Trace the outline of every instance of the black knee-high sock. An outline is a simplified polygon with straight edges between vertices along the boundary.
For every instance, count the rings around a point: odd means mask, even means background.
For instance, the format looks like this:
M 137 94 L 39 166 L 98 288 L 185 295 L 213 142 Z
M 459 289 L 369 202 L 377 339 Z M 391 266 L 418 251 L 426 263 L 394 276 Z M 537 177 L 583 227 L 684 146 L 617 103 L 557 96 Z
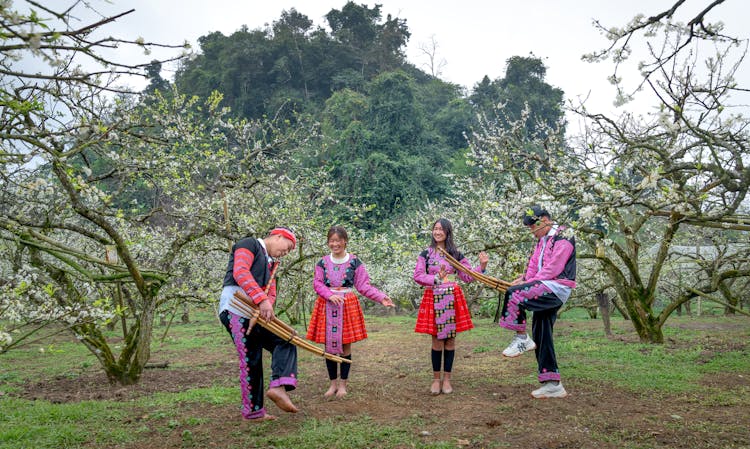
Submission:
M 338 376 L 338 363 L 327 359 L 324 361 L 326 362 L 326 366 L 330 380 L 335 380 Z
M 351 365 L 350 363 L 341 363 L 341 374 L 340 376 L 342 380 L 347 380 L 349 376 Z M 342 356 L 342 358 L 350 360 L 352 359 L 352 355 L 350 354 L 348 355 Z
M 455 355 L 455 350 L 446 350 L 448 349 L 444 350 L 444 371 L 447 373 L 451 373 Z
M 432 362 L 433 372 L 440 372 L 441 370 L 442 355 L 442 351 L 432 349 L 431 352 L 431 358 Z

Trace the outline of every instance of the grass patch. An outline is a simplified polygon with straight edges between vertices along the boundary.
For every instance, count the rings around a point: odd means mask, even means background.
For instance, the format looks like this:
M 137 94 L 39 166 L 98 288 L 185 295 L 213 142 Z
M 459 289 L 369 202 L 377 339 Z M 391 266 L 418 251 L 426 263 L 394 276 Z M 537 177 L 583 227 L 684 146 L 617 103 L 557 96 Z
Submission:
M 608 339 L 598 335 L 582 335 L 578 333 L 555 343 L 561 369 L 567 377 L 610 384 L 636 392 L 660 392 L 677 393 L 693 389 L 703 373 L 694 364 L 701 352 L 695 349 L 673 352 L 668 351 L 661 346 L 626 343 Z
M 68 448 L 130 442 L 135 438 L 127 429 L 118 424 L 126 414 L 120 404 L 102 401 L 91 401 L 62 404 L 52 404 L 46 401 L 29 401 L 21 399 L 3 398 L 0 402 L 0 448 L 14 449 L 29 448 L 39 449 L 46 448 Z
M 2 371 L 0 384 L 22 384 L 34 379 L 43 379 L 51 377 L 62 376 L 73 378 L 79 376 L 81 372 L 98 363 L 93 355 L 81 343 L 70 341 L 62 341 L 58 340 L 53 344 L 35 344 L 11 350 L 9 353 L 2 355 Z M 5 390 L 4 385 L 0 389 Z
M 204 403 L 214 405 L 234 404 L 237 400 L 237 387 L 221 387 L 201 388 L 191 389 L 176 393 L 159 393 L 144 397 L 134 401 L 135 405 L 145 408 L 172 408 L 177 405 L 184 403 Z M 163 416 L 172 416 L 179 412 L 173 409 Z
M 700 381 L 706 373 L 727 371 L 750 372 L 750 360 L 745 349 L 726 349 L 717 354 L 707 363 L 702 362 L 704 351 L 703 347 L 695 343 L 697 336 L 690 331 L 683 334 L 674 333 L 669 337 L 675 340 L 679 349 L 673 349 L 663 345 L 656 345 L 624 342 L 607 338 L 594 331 L 576 331 L 566 338 L 555 342 L 561 368 L 568 376 L 580 379 L 608 383 L 636 392 L 651 393 L 667 393 L 674 394 L 694 390 L 700 387 Z

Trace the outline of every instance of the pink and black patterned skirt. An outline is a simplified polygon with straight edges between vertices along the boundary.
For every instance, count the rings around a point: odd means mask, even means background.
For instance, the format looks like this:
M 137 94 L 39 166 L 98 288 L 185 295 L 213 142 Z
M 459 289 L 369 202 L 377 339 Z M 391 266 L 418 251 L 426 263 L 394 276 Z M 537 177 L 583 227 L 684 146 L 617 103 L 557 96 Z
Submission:
M 425 288 L 419 309 L 415 328 L 415 332 L 429 334 L 442 339 L 455 337 L 455 333 L 469 330 L 474 327 L 462 289 L 458 284 L 453 284 L 451 289 L 438 288 Z

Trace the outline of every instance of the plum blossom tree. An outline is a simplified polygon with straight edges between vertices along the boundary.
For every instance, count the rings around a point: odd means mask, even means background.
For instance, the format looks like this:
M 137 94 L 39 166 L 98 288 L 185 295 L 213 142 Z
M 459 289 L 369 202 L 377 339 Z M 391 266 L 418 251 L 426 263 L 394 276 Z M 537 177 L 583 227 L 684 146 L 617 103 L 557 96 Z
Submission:
M 488 123 L 472 135 L 471 157 L 483 170 L 483 179 L 496 179 L 510 192 L 529 191 L 534 202 L 550 204 L 559 219 L 573 223 L 579 244 L 578 258 L 595 260 L 606 274 L 642 342 L 663 343 L 662 327 L 674 310 L 698 294 L 707 294 L 730 288 L 733 279 L 746 279 L 750 272 L 746 259 L 726 254 L 722 264 L 715 264 L 710 275 L 692 279 L 658 303 L 659 293 L 667 280 L 674 246 L 690 238 L 697 228 L 712 229 L 725 236 L 730 229 L 738 241 L 746 241 L 750 225 L 746 197 L 750 183 L 748 118 L 737 108 L 736 98 L 747 92 L 747 86 L 740 86 L 735 76 L 744 59 L 748 40 L 725 35 L 721 24 L 707 22 L 711 12 L 720 2 L 713 2 L 685 24 L 672 20 L 674 12 L 683 6 L 681 0 L 666 12 L 650 17 L 638 16 L 624 28 L 606 30 L 612 46 L 588 57 L 596 61 L 612 58 L 617 68 L 626 61 L 635 42 L 643 37 L 650 59 L 640 63 L 641 79 L 635 92 L 627 93 L 616 71 L 611 80 L 621 88 L 618 101 L 625 105 L 632 95 L 649 93 L 658 104 L 658 112 L 646 117 L 625 112 L 615 117 L 588 111 L 583 104 L 572 108 L 586 123 L 582 133 L 565 140 L 556 132 L 523 136 L 524 118 L 505 128 Z
M 102 56 L 102 52 L 121 46 L 141 47 L 147 51 L 155 47 L 171 47 L 145 42 L 141 39 L 125 40 L 100 35 L 99 30 L 126 13 L 79 25 L 75 17 L 86 8 L 83 2 L 72 2 L 58 10 L 27 0 L 16 10 L 10 2 L 0 4 L 0 22 L 4 31 L 0 40 L 0 142 L 2 213 L 0 228 L 4 240 L 2 250 L 7 257 L 2 267 L 3 302 L 0 306 L 0 316 L 16 337 L 0 328 L 0 351 L 7 350 L 43 328 L 45 324 L 64 318 L 68 322 L 86 322 L 107 317 L 109 313 L 95 305 L 84 311 L 75 303 L 61 304 L 50 300 L 56 293 L 56 287 L 40 279 L 41 272 L 33 267 L 40 259 L 40 252 L 24 244 L 28 236 L 12 232 L 24 224 L 44 216 L 43 212 L 62 198 L 63 186 L 54 182 L 52 159 L 63 160 L 81 151 L 70 147 L 72 141 L 88 142 L 92 136 L 106 134 L 95 118 L 103 101 L 102 94 L 128 93 L 128 89 L 116 86 L 114 82 L 119 76 L 138 75 L 144 65 L 119 63 Z M 76 229 L 102 244 L 102 236 L 71 224 Z M 79 187 L 74 175 L 66 172 L 66 187 L 75 189 Z M 91 283 L 84 283 L 77 288 L 92 295 L 96 290 Z M 34 322 L 34 327 L 22 333 L 19 327 Z M 56 219 L 60 210 L 52 208 L 49 219 Z M 53 238 L 45 232 L 41 232 L 42 240 Z M 36 220 L 37 230 L 42 228 L 44 223 Z M 59 257 L 70 259 L 63 251 Z M 81 189 L 82 196 L 92 194 Z
M 77 28 L 72 25 L 77 9 L 89 4 L 77 1 L 59 13 L 30 0 L 28 12 L 13 11 L 5 4 L 0 11 L 3 26 L 0 95 L 3 106 L 0 116 L 0 162 L 3 168 L 0 184 L 0 324 L 0 353 L 32 339 L 53 322 L 56 330 L 71 331 L 97 358 L 110 381 L 125 384 L 137 382 L 149 357 L 155 313 L 167 301 L 213 298 L 225 268 L 228 243 L 249 232 L 259 236 L 277 223 L 306 228 L 328 191 L 324 185 L 310 188 L 305 171 L 289 172 L 291 152 L 317 136 L 314 124 L 299 123 L 293 127 L 285 122 L 229 120 L 227 110 L 219 107 L 220 94 L 203 100 L 174 91 L 163 97 L 159 91 L 146 102 L 118 83 L 117 74 L 139 74 L 151 63 L 128 65 L 107 59 L 99 51 L 114 45 L 150 45 L 143 42 L 91 37 L 119 15 Z M 14 63 L 29 54 L 46 61 L 49 73 L 24 72 Z M 86 70 L 78 64 L 83 57 L 106 66 L 101 70 Z M 103 324 L 116 319 L 119 337 L 104 331 Z

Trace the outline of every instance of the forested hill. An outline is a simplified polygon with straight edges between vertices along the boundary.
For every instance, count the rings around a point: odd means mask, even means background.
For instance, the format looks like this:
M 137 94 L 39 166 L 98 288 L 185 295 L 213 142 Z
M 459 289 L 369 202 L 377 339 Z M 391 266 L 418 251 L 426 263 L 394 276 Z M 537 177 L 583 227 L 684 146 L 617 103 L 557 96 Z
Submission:
M 357 214 L 358 224 L 369 228 L 389 222 L 403 210 L 417 206 L 428 199 L 451 195 L 447 173 L 465 176 L 469 170 L 463 162 L 466 145 L 465 134 L 475 127 L 478 116 L 495 117 L 495 105 L 506 104 L 505 111 L 514 118 L 519 116 L 525 102 L 529 103 L 536 119 L 553 124 L 560 122 L 563 92 L 545 83 L 546 67 L 538 57 L 514 57 L 507 60 L 506 77 L 492 80 L 481 74 L 471 92 L 422 71 L 406 60 L 404 50 L 410 36 L 406 18 L 382 17 L 379 4 L 372 7 L 348 2 L 340 10 L 332 9 L 325 17 L 325 28 L 294 9 L 282 12 L 280 18 L 265 28 L 250 30 L 246 26 L 228 36 L 214 32 L 199 38 L 199 56 L 183 63 L 173 80 L 181 92 L 207 97 L 215 90 L 223 94 L 223 104 L 230 107 L 234 116 L 248 118 L 268 117 L 296 121 L 302 116 L 320 121 L 325 143 L 299 158 L 300 165 L 319 166 L 334 180 L 339 200 L 364 206 L 365 212 Z M 155 69 L 149 89 L 167 85 Z

